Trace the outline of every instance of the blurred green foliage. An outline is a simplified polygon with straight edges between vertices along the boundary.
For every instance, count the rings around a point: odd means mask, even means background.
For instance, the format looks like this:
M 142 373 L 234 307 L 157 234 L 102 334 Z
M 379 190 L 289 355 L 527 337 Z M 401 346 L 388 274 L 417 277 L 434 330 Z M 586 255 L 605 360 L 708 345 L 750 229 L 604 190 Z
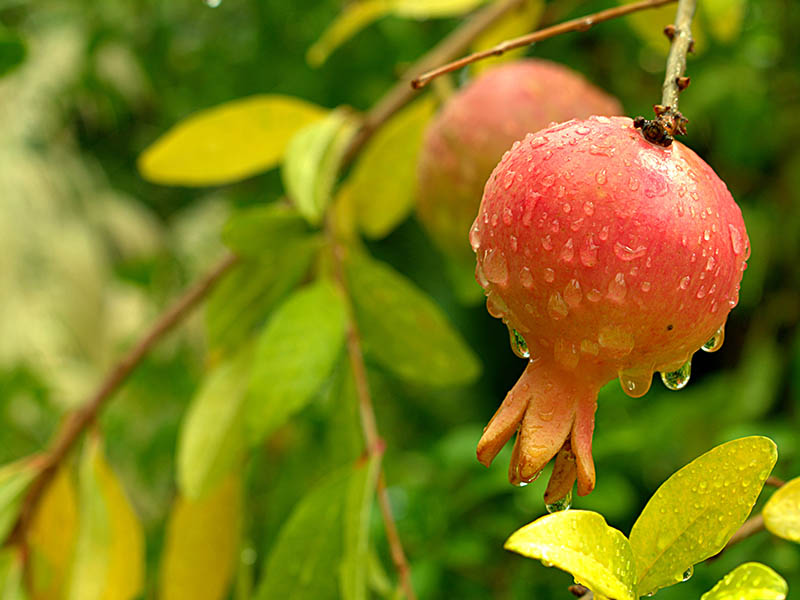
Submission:
M 277 169 L 219 189 L 164 188 L 144 181 L 134 167 L 140 153 L 171 126 L 196 111 L 251 94 L 290 94 L 326 107 L 369 108 L 396 80 L 399 73 L 458 24 L 458 19 L 410 20 L 390 15 L 365 28 L 314 70 L 304 60 L 307 51 L 343 7 L 337 0 L 223 0 L 216 8 L 197 0 L 36 0 L 0 0 L 0 72 L 15 67 L 0 78 L 0 182 L 0 458 L 4 464 L 44 448 L 66 410 L 78 404 L 167 302 L 221 254 L 220 231 L 233 210 L 276 201 L 283 193 Z M 656 487 L 677 468 L 718 443 L 746 435 L 767 435 L 779 445 L 776 475 L 787 480 L 800 474 L 800 159 L 800 37 L 800 4 L 793 0 L 745 1 L 739 31 L 719 30 L 735 21 L 720 2 L 710 3 L 697 17 L 706 34 L 699 54 L 688 61 L 692 84 L 680 99 L 691 124 L 685 141 L 715 168 L 743 208 L 753 249 L 739 304 L 730 317 L 722 350 L 695 358 L 690 386 L 676 394 L 656 385 L 644 399 L 629 399 L 614 381 L 601 392 L 594 443 L 598 488 L 573 506 L 602 513 L 610 525 L 626 532 Z M 389 235 L 366 244 L 372 254 L 410 279 L 396 285 L 432 296 L 431 315 L 446 314 L 482 364 L 482 376 L 469 383 L 477 369 L 470 353 L 451 357 L 465 368 L 457 387 L 431 387 L 387 369 L 385 357 L 404 348 L 381 347 L 367 357 L 379 428 L 387 446 L 383 464 L 398 525 L 420 598 L 566 598 L 571 576 L 501 550 L 507 535 L 543 514 L 544 477 L 524 489 L 510 487 L 503 468 L 483 469 L 473 455 L 481 429 L 524 366 L 510 351 L 506 329 L 481 307 L 464 307 L 443 272 L 449 267 L 411 217 Z M 234 348 L 281 303 L 308 264 L 292 252 L 294 262 L 249 256 L 211 299 L 208 310 L 223 313 L 239 329 L 206 332 L 199 314 L 149 356 L 109 406 L 100 423 L 107 454 L 143 524 L 146 540 L 146 598 L 155 594 L 169 511 L 176 494 L 178 432 L 187 406 L 217 355 L 205 350 Z M 321 491 L 335 484 L 362 449 L 352 380 L 331 376 L 301 413 L 255 449 L 246 463 L 242 542 L 233 567 L 235 598 L 246 598 L 263 574 L 278 578 L 266 557 L 289 533 L 278 534 L 285 523 L 296 523 Z M 644 40 L 627 20 L 619 20 L 537 44 L 526 53 L 565 63 L 621 99 L 629 115 L 647 114 L 658 100 L 667 41 Z M 785 577 L 791 589 L 800 589 L 800 548 L 762 532 L 735 547 L 713 563 L 698 566 L 691 580 L 659 592 L 659 598 L 697 598 L 736 565 L 756 558 Z M 370 581 L 378 594 L 394 576 L 379 516 L 372 511 Z M 568 0 L 547 3 L 543 18 L 560 20 L 606 8 L 609 2 Z M 352 493 L 329 511 L 352 510 Z M 250 284 L 248 302 L 236 295 L 238 282 Z M 653 18 L 653 32 L 666 24 Z

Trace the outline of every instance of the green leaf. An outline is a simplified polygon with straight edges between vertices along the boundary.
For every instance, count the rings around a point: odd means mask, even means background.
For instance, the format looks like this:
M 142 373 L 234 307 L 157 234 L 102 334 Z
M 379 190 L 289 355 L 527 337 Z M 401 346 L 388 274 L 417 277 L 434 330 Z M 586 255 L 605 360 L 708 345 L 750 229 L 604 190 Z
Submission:
M 368 237 L 379 238 L 386 235 L 407 217 L 413 206 L 415 196 L 417 159 L 425 126 L 433 114 L 436 102 L 433 96 L 428 95 L 413 103 L 397 114 L 379 130 L 362 152 L 349 180 L 350 185 L 349 192 L 356 207 L 359 225 Z
M 632 528 L 630 540 L 636 560 L 640 594 L 644 595 L 681 581 L 684 572 L 692 566 L 719 552 L 748 516 L 777 458 L 776 446 L 769 438 L 752 436 L 725 443 L 704 454 L 678 471 L 662 484 L 647 504 Z
M 392 0 L 393 7 L 392 11 L 396 16 L 421 19 L 460 16 L 475 9 L 487 0 Z
M 20 551 L 14 548 L 3 548 L 0 552 L 0 600 L 27 600 L 28 596 L 25 591 L 24 564 Z
M 787 583 L 780 575 L 770 568 L 762 564 L 754 562 L 750 562 L 741 565 L 730 572 L 711 589 L 702 596 L 700 600 L 785 600 L 788 590 Z
M 703 23 L 717 40 L 729 43 L 737 38 L 741 30 L 747 5 L 746 0 L 705 0 L 699 3 L 698 8 L 703 17 Z
M 229 473 L 236 469 L 243 458 L 246 446 L 244 434 L 245 396 L 254 353 L 246 347 L 234 358 L 216 367 L 204 380 L 194 398 L 182 423 L 178 441 L 177 460 L 177 479 L 180 490 L 189 499 L 201 498 L 220 483 Z
M 445 386 L 470 383 L 480 373 L 480 365 L 477 358 L 457 331 L 452 327 L 439 307 L 412 283 L 389 266 L 362 255 L 352 254 L 348 260 L 347 270 L 357 318 L 366 349 L 376 361 L 399 376 L 411 382 L 434 386 Z
M 652 51 L 666 56 L 670 47 L 670 42 L 663 32 L 664 25 L 674 22 L 676 14 L 676 7 L 673 3 L 662 7 L 636 12 L 622 18 Z M 706 37 L 703 27 L 696 18 L 691 25 L 692 36 L 695 42 L 695 52 L 699 53 L 704 51 L 706 44 Z M 618 5 L 628 4 L 627 0 L 617 0 Z
M 800 543 L 800 476 L 790 481 L 774 492 L 764 507 L 763 514 L 766 529 L 775 535 L 788 540 Z
M 206 324 L 210 349 L 226 353 L 232 352 L 239 348 L 255 330 L 265 322 L 272 311 L 300 281 L 307 271 L 321 243 L 321 238 L 315 235 L 285 241 L 281 252 L 266 253 L 259 258 L 240 261 L 214 290 L 207 301 Z
M 342 348 L 345 336 L 346 312 L 344 301 L 330 281 L 320 280 L 296 292 L 273 314 L 258 341 L 246 407 L 246 419 L 250 442 L 257 443 L 276 429 L 307 404 L 329 374 Z
M 504 41 L 518 37 L 535 30 L 544 8 L 544 0 L 528 0 L 510 11 L 476 39 L 472 46 L 472 51 L 477 52 L 491 48 Z M 471 66 L 473 73 L 480 73 L 500 63 L 518 59 L 525 54 L 525 47 L 505 52 L 500 56 L 481 60 Z
M 168 185 L 203 186 L 223 184 L 241 180 L 276 166 L 283 156 L 290 140 L 300 129 L 319 119 L 326 113 L 325 109 L 294 97 L 275 95 L 259 95 L 232 101 L 196 113 L 173 127 L 143 152 L 137 164 L 143 177 L 151 182 Z
M 4 75 L 20 65 L 24 61 L 27 54 L 27 48 L 24 40 L 15 32 L 0 26 L 0 77 Z
M 344 504 L 344 540 L 340 575 L 341 597 L 350 600 L 367 600 L 367 586 L 369 551 L 369 528 L 371 511 L 380 468 L 380 461 L 374 457 L 368 461 L 366 466 L 354 470 L 348 488 Z
M 235 212 L 225 225 L 222 234 L 222 241 L 239 256 L 256 259 L 260 259 L 266 256 L 275 256 L 287 250 L 287 245 L 299 239 L 306 237 L 309 230 L 305 221 L 293 207 L 279 203 L 273 203 L 268 205 L 251 207 Z
M 29 485 L 36 475 L 36 470 L 29 460 L 20 460 L 0 468 L 0 540 L 5 541 L 18 518 L 23 500 Z
M 333 51 L 371 23 L 391 12 L 392 0 L 364 0 L 359 2 L 353 2 L 346 5 L 342 11 L 327 28 L 320 37 L 307 51 L 306 60 L 312 67 L 318 67 L 324 63 Z
M 332 112 L 325 118 L 301 129 L 290 141 L 287 147 L 281 173 L 285 189 L 302 215 L 313 225 L 319 224 L 331 198 L 344 151 L 357 128 L 356 120 L 341 108 Z
M 240 475 L 236 473 L 230 475 L 202 498 L 195 500 L 178 497 L 170 513 L 159 578 L 159 599 L 164 600 L 222 600 L 226 598 L 238 553 L 242 506 L 242 484 Z
M 636 576 L 634 559 L 630 544 L 621 532 L 608 526 L 601 514 L 579 510 L 566 510 L 545 516 L 514 532 L 505 543 L 505 548 L 531 558 L 539 559 L 547 566 L 555 566 L 572 574 L 577 582 L 583 584 L 595 593 L 621 600 L 633 600 L 637 598 L 635 581 Z

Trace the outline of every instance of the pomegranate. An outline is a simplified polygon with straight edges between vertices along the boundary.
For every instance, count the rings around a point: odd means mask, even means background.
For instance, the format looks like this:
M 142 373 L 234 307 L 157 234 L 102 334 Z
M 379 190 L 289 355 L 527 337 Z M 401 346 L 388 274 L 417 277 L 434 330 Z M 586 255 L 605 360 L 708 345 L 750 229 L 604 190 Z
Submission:
M 451 97 L 427 129 L 418 164 L 418 218 L 440 248 L 456 259 L 473 260 L 465 238 L 479 205 L 484 184 L 503 153 L 514 142 L 554 121 L 562 121 L 572 118 L 585 118 L 593 114 L 606 115 L 622 114 L 621 106 L 615 99 L 589 83 L 580 75 L 562 65 L 542 60 L 529 59 L 512 62 L 490 69 Z
M 688 381 L 691 357 L 700 347 L 713 351 L 721 345 L 725 318 L 738 300 L 739 285 L 749 252 L 749 243 L 741 213 L 724 183 L 702 159 L 678 141 L 666 148 L 646 142 L 627 117 L 594 117 L 557 124 L 526 137 L 507 151 L 487 182 L 480 209 L 468 236 L 477 255 L 476 277 L 486 292 L 488 311 L 508 324 L 517 354 L 531 358 L 524 372 L 490 421 L 477 447 L 478 459 L 487 467 L 516 430 L 517 434 L 508 475 L 513 484 L 531 482 L 555 455 L 556 461 L 544 500 L 556 501 L 570 492 L 576 477 L 578 494 L 585 495 L 594 488 L 595 476 L 591 448 L 598 388 L 618 376 L 624 391 L 635 398 L 648 392 L 654 371 L 660 371 L 666 386 L 677 390 Z

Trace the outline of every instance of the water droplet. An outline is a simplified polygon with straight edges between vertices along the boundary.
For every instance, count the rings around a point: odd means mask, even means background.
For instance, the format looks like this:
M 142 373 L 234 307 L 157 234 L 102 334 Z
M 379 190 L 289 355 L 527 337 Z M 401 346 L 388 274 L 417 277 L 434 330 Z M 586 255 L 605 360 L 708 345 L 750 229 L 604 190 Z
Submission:
M 600 329 L 598 336 L 598 341 L 601 346 L 609 351 L 617 357 L 621 357 L 627 355 L 633 350 L 635 343 L 634 337 L 628 332 L 620 328 L 612 326 L 605 326 Z
M 593 341 L 588 339 L 581 340 L 580 348 L 582 352 L 590 354 L 597 356 L 599 353 L 599 344 Z
M 651 288 L 651 283 L 648 281 L 643 281 L 641 285 L 641 290 L 644 292 L 648 292 Z
M 619 271 L 614 278 L 614 279 L 609 282 L 608 287 L 607 298 L 617 302 L 621 302 L 626 298 L 627 288 L 625 281 L 624 274 Z
M 571 227 L 572 231 L 577 232 L 583 224 L 584 220 L 583 218 L 577 218 L 571 225 Z
M 680 286 L 680 289 L 684 290 L 688 289 L 690 282 L 691 278 L 687 275 L 681 279 L 679 286 Z
M 551 231 L 554 233 L 558 233 L 560 230 L 560 224 L 558 219 L 554 219 L 552 222 L 551 227 Z
M 696 293 L 696 297 L 697 299 L 701 299 L 705 297 L 706 295 L 705 285 L 701 285 L 700 286 Z M 703 278 L 703 274 L 701 274 L 701 279 Z
M 559 338 L 554 345 L 554 360 L 567 369 L 574 369 L 578 365 L 580 356 L 578 350 L 580 349 L 573 343 L 569 342 L 562 338 Z
M 513 221 L 513 212 L 511 208 L 512 207 L 506 206 L 503 211 L 503 222 L 508 226 L 509 224 L 510 226 Z
M 729 227 L 732 245 L 734 253 L 737 255 L 741 254 L 743 248 L 742 237 L 740 232 L 733 224 L 729 224 Z
M 552 152 L 551 150 L 547 150 L 544 155 L 543 160 L 549 160 L 552 156 Z
M 574 244 L 572 238 L 569 238 L 562 248 L 560 254 L 560 260 L 567 262 L 572 262 L 574 255 Z
M 512 170 L 508 170 L 504 175 L 503 183 L 503 187 L 506 191 L 511 187 L 514 181 L 516 173 Z
M 606 224 L 601 230 L 598 234 L 598 238 L 602 241 L 608 240 L 607 239 L 609 235 L 609 228 Z
M 563 294 L 564 299 L 571 308 L 574 308 L 579 305 L 582 299 L 582 294 L 579 281 L 576 279 L 572 279 L 565 287 Z
M 652 380 L 652 373 L 648 371 L 644 372 L 640 371 L 621 371 L 619 373 L 619 378 L 623 391 L 629 396 L 637 398 L 646 394 L 650 387 Z
M 530 139 L 529 145 L 533 148 L 537 148 L 547 143 L 548 139 L 546 136 L 537 136 Z
M 547 512 L 553 514 L 551 513 L 567 510 L 571 508 L 572 500 L 572 490 L 569 490 L 566 495 L 562 498 L 552 503 L 545 505 Z
M 602 297 L 602 292 L 599 290 L 594 288 L 588 292 L 587 291 L 586 298 L 591 302 L 598 302 Z
M 475 275 L 476 281 L 480 284 L 482 288 L 486 289 L 489 285 L 489 281 L 486 277 L 480 262 L 476 266 Z
M 497 213 L 494 213 L 492 216 L 491 221 L 492 227 L 497 227 L 497 226 L 499 222 L 499 218 Z
M 677 370 L 665 373 L 661 372 L 661 377 L 662 381 L 667 388 L 671 390 L 680 390 L 688 384 L 691 373 L 691 357 Z
M 592 216 L 594 213 L 594 205 L 592 201 L 586 201 L 583 206 L 584 213 L 588 216 Z
M 534 279 L 530 270 L 527 266 L 522 268 L 519 275 L 520 283 L 527 289 L 531 289 L 534 284 Z
M 616 241 L 615 248 L 615 253 L 617 257 L 624 261 L 630 261 L 641 257 L 645 255 L 647 251 L 647 247 L 640 245 L 634 248 Z
M 598 261 L 598 247 L 594 242 L 592 234 L 590 234 L 585 238 L 585 242 L 581 246 L 579 252 L 581 261 L 584 266 L 591 267 L 596 265 Z
M 212 8 L 216 8 L 220 6 L 222 1 L 223 0 L 204 0 L 205 4 L 209 7 Z
M 545 281 L 549 283 L 553 282 L 555 277 L 555 273 L 553 269 L 551 268 L 545 268 L 544 273 L 544 277 Z
M 704 230 L 703 237 L 703 238 L 705 241 L 709 241 L 710 239 L 710 231 L 708 230 Z
M 551 237 L 548 233 L 548 235 L 546 235 L 541 239 L 541 243 L 544 250 L 548 251 L 552 250 L 553 246 Z
M 591 130 L 589 127 L 582 125 L 575 129 L 575 132 L 579 135 L 587 135 Z
M 487 296 L 487 310 L 492 317 L 503 319 L 508 312 L 508 308 L 505 302 L 496 294 L 490 292 Z
M 596 174 L 595 178 L 596 180 L 599 185 L 603 185 L 605 184 L 607 180 L 607 176 L 606 169 L 600 169 Z
M 615 151 L 614 147 L 605 146 L 601 146 L 592 144 L 589 149 L 589 153 L 593 155 L 600 156 L 604 156 L 609 157 L 614 155 Z
M 516 329 L 509 327 L 510 344 L 514 354 L 520 358 L 530 358 L 530 353 L 526 341 Z
M 550 296 L 547 307 L 548 313 L 552 319 L 557 320 L 561 319 L 567 316 L 569 308 L 561 295 L 557 292 Z
M 513 252 L 517 252 L 518 248 L 518 240 L 516 236 L 512 235 L 510 237 L 510 243 L 511 249 Z
M 702 346 L 702 350 L 709 352 L 715 352 L 721 348 L 723 344 L 724 340 L 724 325 L 718 329 L 706 343 Z
M 682 582 L 684 582 L 688 580 L 692 577 L 694 570 L 693 571 L 693 566 L 690 566 L 682 575 L 681 583 Z
M 480 232 L 477 221 L 470 230 L 469 237 L 470 243 L 473 251 L 477 252 L 480 247 L 481 241 Z
M 534 195 L 529 195 L 530 200 L 526 201 L 526 206 L 523 213 L 522 222 L 524 226 L 529 227 L 532 221 L 534 209 L 537 201 L 538 201 L 538 194 Z
M 505 285 L 508 280 L 508 269 L 506 259 L 503 253 L 496 249 L 490 249 L 484 257 L 483 264 L 483 268 L 487 279 L 491 282 L 500 285 Z
M 542 185 L 544 188 L 548 188 L 552 186 L 555 180 L 555 175 L 551 174 L 548 175 L 542 178 Z
M 571 211 L 571 206 L 569 203 L 565 203 L 562 205 L 562 209 L 565 214 L 569 214 Z
M 639 180 L 636 178 L 631 176 L 628 182 L 628 186 L 631 191 L 635 191 L 639 189 L 639 184 L 640 186 Z

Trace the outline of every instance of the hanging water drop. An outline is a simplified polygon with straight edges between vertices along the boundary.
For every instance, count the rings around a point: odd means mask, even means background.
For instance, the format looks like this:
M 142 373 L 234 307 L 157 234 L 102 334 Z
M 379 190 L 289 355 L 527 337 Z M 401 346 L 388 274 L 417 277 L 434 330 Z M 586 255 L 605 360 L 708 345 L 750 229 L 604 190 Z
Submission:
M 682 389 L 688 384 L 691 373 L 691 358 L 677 370 L 670 372 L 662 372 L 661 377 L 662 381 L 667 388 L 674 391 Z
M 693 570 L 693 566 L 690 566 L 682 575 L 681 583 L 682 582 L 684 582 L 688 580 L 692 577 L 694 571 Z
M 706 352 L 715 352 L 720 349 L 723 344 L 724 340 L 724 325 L 719 328 L 707 342 L 702 346 L 702 350 Z
M 545 507 L 548 513 L 558 512 L 570 509 L 572 504 L 572 490 L 569 490 L 566 495 L 562 498 L 552 503 L 546 504 L 545 503 Z
M 648 371 L 644 372 L 639 371 L 633 372 L 620 371 L 618 375 L 623 391 L 629 396 L 636 398 L 640 397 L 646 394 L 650 387 L 652 380 L 652 373 Z
M 517 357 L 526 359 L 530 357 L 530 353 L 526 341 L 516 329 L 509 327 L 509 331 L 510 343 L 512 350 Z

